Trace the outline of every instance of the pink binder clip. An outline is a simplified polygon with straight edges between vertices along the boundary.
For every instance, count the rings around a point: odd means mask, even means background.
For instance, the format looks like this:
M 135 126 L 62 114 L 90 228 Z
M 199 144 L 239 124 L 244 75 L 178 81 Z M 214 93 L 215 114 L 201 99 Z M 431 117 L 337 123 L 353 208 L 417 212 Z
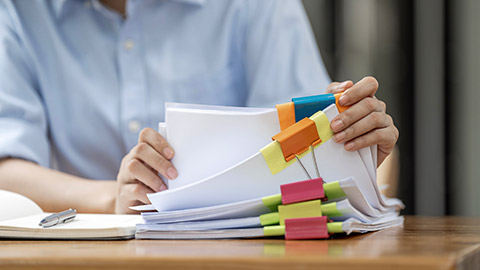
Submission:
M 282 204 L 285 205 L 299 202 L 319 199 L 326 200 L 323 187 L 323 178 L 317 178 L 313 179 L 286 184 L 280 186 L 282 198 Z
M 285 239 L 289 240 L 312 239 L 325 239 L 329 237 L 327 225 L 328 220 L 326 216 L 319 217 L 300 218 L 292 219 L 285 219 Z

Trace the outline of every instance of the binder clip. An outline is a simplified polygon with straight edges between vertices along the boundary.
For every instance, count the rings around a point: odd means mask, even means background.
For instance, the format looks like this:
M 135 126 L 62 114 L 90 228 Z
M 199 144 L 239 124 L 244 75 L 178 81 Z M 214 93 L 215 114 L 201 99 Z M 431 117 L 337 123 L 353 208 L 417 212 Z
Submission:
M 326 239 L 330 236 L 327 225 L 328 220 L 326 216 L 322 216 L 318 217 L 303 218 L 287 219 L 285 221 L 285 239 L 288 240 L 317 239 Z
M 286 240 L 318 239 L 326 239 L 335 233 L 344 233 L 342 226 L 342 222 L 331 222 L 328 217 L 319 215 L 320 216 L 306 217 L 296 217 L 284 219 L 281 225 L 265 226 L 263 228 L 265 236 L 284 236 Z
M 313 147 L 318 144 L 322 141 L 319 137 L 316 127 L 315 122 L 309 118 L 305 118 L 300 121 L 290 126 L 279 133 L 272 137 L 272 139 L 278 141 L 282 150 L 282 152 L 286 162 L 296 158 L 298 162 L 303 169 L 309 179 L 313 179 L 312 178 L 298 157 L 300 155 L 310 149 L 312 154 L 312 157 L 314 162 L 317 178 L 320 178 L 320 174 L 319 172 Z
M 316 158 L 313 147 L 314 146 L 322 141 L 318 136 L 318 132 L 314 132 L 315 122 L 308 123 L 304 120 L 317 112 L 322 110 L 332 104 L 336 104 L 338 110 L 342 112 L 349 107 L 339 105 L 338 100 L 342 93 L 338 93 L 336 94 L 325 94 L 312 96 L 293 98 L 292 102 L 276 105 L 280 126 L 282 132 L 274 136 L 274 140 L 279 141 L 286 161 L 296 158 L 300 165 L 303 169 L 310 180 L 312 178 L 297 156 L 309 149 L 311 150 L 313 161 L 315 165 L 315 170 L 317 178 L 321 178 Z M 302 136 L 313 142 L 308 145 L 301 141 Z M 295 144 L 298 143 L 298 147 L 292 147 L 292 144 Z
M 319 199 L 325 201 L 326 199 L 323 184 L 323 178 L 317 178 L 309 180 L 302 181 L 286 184 L 280 186 L 281 191 L 282 203 L 284 205 L 306 201 L 315 200 Z
M 335 94 L 324 94 L 304 97 L 292 98 L 292 102 L 294 103 L 294 110 L 296 122 L 297 121 L 305 117 L 309 117 L 321 110 L 323 110 L 327 107 L 332 104 L 336 104 L 338 111 L 342 112 L 349 107 L 342 106 L 337 102 L 342 93 L 337 93 Z
M 274 212 L 260 215 L 260 221 L 262 226 L 271 225 L 277 224 L 284 225 L 286 219 L 298 218 L 315 217 L 322 216 L 323 210 L 323 206 L 320 200 L 314 200 L 286 205 L 278 205 L 278 212 Z
M 323 204 L 321 200 L 317 199 L 318 200 L 302 201 L 302 202 L 285 205 L 278 205 L 278 212 L 274 212 L 263 214 L 259 216 L 261 225 L 264 226 L 277 224 L 284 225 L 286 219 L 301 218 L 316 217 L 323 216 L 334 217 L 341 216 L 344 214 L 338 210 L 336 202 L 327 203 Z
M 292 98 L 292 102 L 281 104 L 276 105 L 281 130 L 285 129 L 306 117 L 308 118 L 317 112 L 326 108 L 332 104 L 336 104 L 338 111 L 341 112 L 345 111 L 349 107 L 345 106 L 341 106 L 338 101 L 342 93 L 337 93 L 335 94 L 325 94 L 303 97 Z
M 284 225 L 286 219 L 316 217 L 322 216 L 322 204 L 320 200 L 314 200 L 292 204 L 286 205 L 279 205 L 278 207 L 279 221 L 280 225 Z

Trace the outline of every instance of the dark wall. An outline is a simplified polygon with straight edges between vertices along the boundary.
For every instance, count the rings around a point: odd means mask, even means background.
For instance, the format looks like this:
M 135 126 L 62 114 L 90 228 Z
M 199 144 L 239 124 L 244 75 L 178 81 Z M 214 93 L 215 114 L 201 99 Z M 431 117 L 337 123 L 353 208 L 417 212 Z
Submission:
M 414 118 L 413 94 L 414 76 L 413 57 L 414 31 L 413 1 L 389 0 L 304 0 L 304 5 L 311 22 L 321 54 L 332 80 L 339 81 L 349 79 L 356 81 L 367 75 L 374 75 L 381 85 L 376 97 L 387 102 L 387 110 L 392 116 L 401 133 L 398 143 L 400 155 L 400 171 L 399 196 L 407 206 L 404 213 L 411 214 L 415 213 L 414 192 L 414 143 L 413 130 Z

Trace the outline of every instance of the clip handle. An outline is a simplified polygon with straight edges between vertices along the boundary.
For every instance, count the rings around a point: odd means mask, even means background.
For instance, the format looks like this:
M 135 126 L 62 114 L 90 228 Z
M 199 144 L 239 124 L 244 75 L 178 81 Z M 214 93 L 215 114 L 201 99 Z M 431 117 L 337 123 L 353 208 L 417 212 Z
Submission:
M 295 183 L 284 184 L 280 186 L 282 198 L 282 204 L 286 205 L 306 201 L 321 199 L 325 198 L 323 183 L 323 178 L 316 178 L 309 180 L 294 182 Z
M 322 216 L 318 217 L 301 218 L 291 219 L 285 219 L 285 239 L 290 240 L 313 239 L 325 239 L 329 237 L 329 234 L 327 224 L 328 221 L 326 216 Z
M 281 147 L 284 157 L 287 162 L 293 159 L 298 155 L 300 155 L 310 149 L 310 146 L 314 146 L 318 144 L 322 141 L 319 136 L 317 131 L 315 122 L 309 118 L 305 118 L 291 126 L 272 137 L 272 139 L 278 141 Z

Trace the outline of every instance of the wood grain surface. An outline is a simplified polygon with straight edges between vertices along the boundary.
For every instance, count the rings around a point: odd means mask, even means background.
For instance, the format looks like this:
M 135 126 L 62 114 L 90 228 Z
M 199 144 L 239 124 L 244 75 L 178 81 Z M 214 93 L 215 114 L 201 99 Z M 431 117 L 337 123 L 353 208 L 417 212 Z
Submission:
M 341 235 L 328 240 L 286 241 L 279 239 L 233 240 L 180 240 L 176 241 L 154 240 L 102 241 L 24 241 L 0 240 L 0 269 L 179 269 L 324 269 L 480 269 L 480 218 L 450 217 L 420 217 L 408 216 L 403 227 L 397 227 L 378 232 L 345 236 Z

